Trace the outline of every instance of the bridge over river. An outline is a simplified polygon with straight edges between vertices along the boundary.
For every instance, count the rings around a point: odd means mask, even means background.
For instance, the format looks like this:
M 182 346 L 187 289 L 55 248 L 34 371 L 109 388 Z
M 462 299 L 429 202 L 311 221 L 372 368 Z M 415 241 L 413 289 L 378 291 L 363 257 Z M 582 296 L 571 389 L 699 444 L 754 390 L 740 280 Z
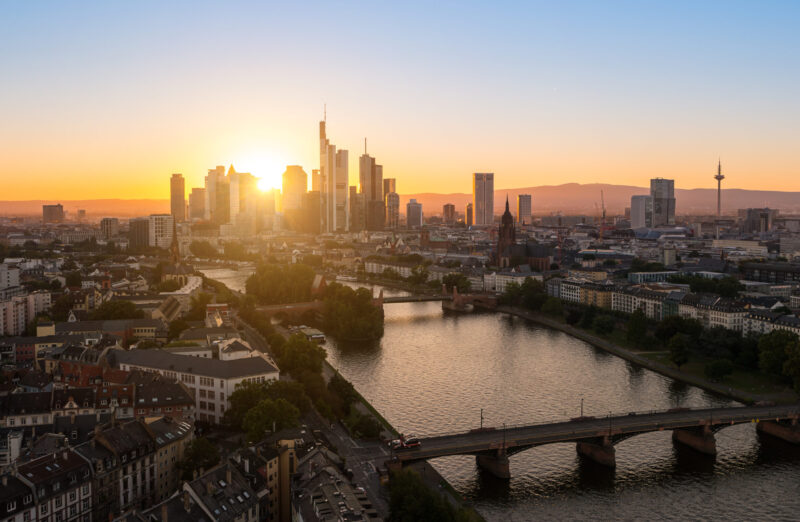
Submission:
M 553 443 L 576 442 L 578 453 L 603 465 L 616 466 L 615 444 L 638 434 L 656 431 L 672 430 L 673 441 L 709 455 L 716 455 L 715 432 L 728 426 L 746 423 L 754 423 L 758 430 L 796 444 L 800 444 L 800 428 L 797 421 L 800 416 L 800 404 L 788 405 L 754 406 L 705 409 L 675 409 L 664 411 L 633 413 L 603 417 L 579 417 L 567 421 L 519 426 L 482 428 L 469 431 L 421 438 L 419 447 L 396 451 L 392 460 L 399 464 L 452 455 L 476 455 L 478 465 L 498 477 L 510 478 L 508 456 L 533 447 Z

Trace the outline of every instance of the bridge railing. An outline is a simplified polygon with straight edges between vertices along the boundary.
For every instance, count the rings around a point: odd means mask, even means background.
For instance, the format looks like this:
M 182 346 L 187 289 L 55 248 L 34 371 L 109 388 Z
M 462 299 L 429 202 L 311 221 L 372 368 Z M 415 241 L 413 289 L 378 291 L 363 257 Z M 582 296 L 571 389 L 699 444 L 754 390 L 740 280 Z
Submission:
M 767 410 L 767 417 L 775 417 L 776 413 L 780 412 L 779 416 L 800 415 L 800 404 L 781 406 L 777 405 L 771 406 L 738 406 L 714 408 L 691 408 L 687 407 L 663 409 L 639 410 L 621 413 L 614 413 L 603 415 L 587 415 L 570 418 L 558 417 L 536 422 L 500 425 L 469 428 L 464 429 L 438 432 L 416 432 L 415 437 L 427 439 L 453 436 L 473 432 L 488 431 L 507 432 L 511 430 L 579 421 L 586 421 L 611 420 L 639 416 L 663 414 L 677 414 L 691 412 L 695 413 L 708 412 L 709 417 L 713 419 L 713 413 L 721 410 L 734 414 L 748 410 Z

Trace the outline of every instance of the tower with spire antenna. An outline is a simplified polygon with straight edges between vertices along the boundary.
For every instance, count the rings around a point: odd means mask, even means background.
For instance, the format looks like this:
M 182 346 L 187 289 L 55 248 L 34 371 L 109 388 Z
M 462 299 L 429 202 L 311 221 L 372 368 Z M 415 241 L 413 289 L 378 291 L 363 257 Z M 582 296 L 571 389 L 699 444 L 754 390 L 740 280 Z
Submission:
M 719 222 L 721 218 L 721 182 L 725 177 L 721 171 L 721 159 L 719 159 L 717 173 L 714 178 L 718 182 L 717 201 L 717 212 L 716 235 L 716 239 L 719 239 Z

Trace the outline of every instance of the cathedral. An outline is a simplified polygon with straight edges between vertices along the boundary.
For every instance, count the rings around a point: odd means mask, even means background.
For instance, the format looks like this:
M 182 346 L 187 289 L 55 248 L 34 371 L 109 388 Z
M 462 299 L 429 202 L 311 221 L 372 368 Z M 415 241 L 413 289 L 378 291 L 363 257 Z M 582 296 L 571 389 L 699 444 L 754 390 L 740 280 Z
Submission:
M 506 202 L 505 211 L 501 219 L 501 224 L 499 228 L 498 241 L 496 255 L 496 259 L 497 265 L 501 268 L 510 267 L 513 247 L 516 244 L 515 233 L 514 219 L 509 209 L 509 202 L 507 197 Z

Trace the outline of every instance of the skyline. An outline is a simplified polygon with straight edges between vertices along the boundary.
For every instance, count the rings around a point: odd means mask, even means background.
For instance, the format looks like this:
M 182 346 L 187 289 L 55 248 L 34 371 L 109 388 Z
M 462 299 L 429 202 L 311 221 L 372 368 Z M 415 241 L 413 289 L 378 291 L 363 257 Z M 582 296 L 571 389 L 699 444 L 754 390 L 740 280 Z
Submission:
M 330 141 L 358 156 L 367 136 L 371 153 L 384 167 L 384 176 L 400 179 L 402 193 L 469 191 L 473 172 L 495 172 L 501 188 L 546 185 L 562 182 L 641 185 L 653 177 L 671 178 L 680 188 L 714 188 L 717 159 L 723 158 L 727 188 L 800 191 L 799 102 L 793 94 L 800 83 L 799 37 L 793 30 L 800 6 L 773 4 L 767 7 L 717 2 L 696 6 L 686 2 L 657 8 L 621 3 L 608 7 L 579 2 L 571 9 L 508 3 L 490 8 L 435 6 L 344 6 L 335 11 L 238 3 L 221 13 L 211 5 L 186 2 L 144 10 L 130 6 L 37 4 L 9 7 L 0 44 L 13 51 L 5 54 L 0 106 L 9 124 L 0 127 L 0 151 L 4 158 L 4 199 L 167 198 L 164 176 L 183 173 L 188 188 L 201 186 L 208 169 L 221 164 L 278 183 L 286 165 L 300 165 L 309 173 L 320 165 L 317 128 L 326 103 Z M 358 184 L 358 167 L 350 165 L 349 184 Z M 351 33 L 330 28 L 359 27 Z

